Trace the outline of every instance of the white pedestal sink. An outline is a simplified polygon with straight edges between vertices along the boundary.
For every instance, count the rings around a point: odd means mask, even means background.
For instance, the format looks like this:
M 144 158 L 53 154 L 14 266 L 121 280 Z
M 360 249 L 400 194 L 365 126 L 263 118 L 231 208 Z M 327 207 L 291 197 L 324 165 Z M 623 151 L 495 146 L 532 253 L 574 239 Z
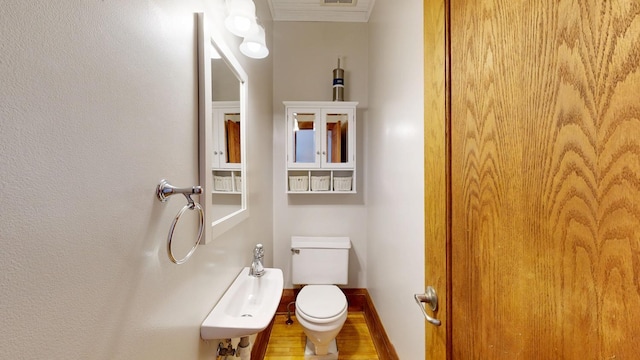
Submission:
M 263 276 L 259 277 L 249 276 L 249 268 L 245 267 L 206 318 L 201 325 L 201 337 L 206 340 L 213 339 L 223 339 L 247 336 L 260 332 L 268 326 L 274 316 L 281 298 L 283 289 L 283 274 L 281 269 L 273 268 L 266 268 Z

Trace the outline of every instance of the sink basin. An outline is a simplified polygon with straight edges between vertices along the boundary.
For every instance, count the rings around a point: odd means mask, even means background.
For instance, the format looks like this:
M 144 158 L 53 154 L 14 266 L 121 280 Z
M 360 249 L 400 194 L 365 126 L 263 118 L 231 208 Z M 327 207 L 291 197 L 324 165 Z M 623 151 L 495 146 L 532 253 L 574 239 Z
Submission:
M 268 326 L 274 316 L 280 301 L 283 289 L 283 274 L 281 269 L 273 268 L 265 268 L 264 276 L 258 277 L 249 276 L 249 268 L 245 267 L 237 277 L 203 322 L 201 326 L 201 339 L 222 339 L 246 336 L 260 332 Z

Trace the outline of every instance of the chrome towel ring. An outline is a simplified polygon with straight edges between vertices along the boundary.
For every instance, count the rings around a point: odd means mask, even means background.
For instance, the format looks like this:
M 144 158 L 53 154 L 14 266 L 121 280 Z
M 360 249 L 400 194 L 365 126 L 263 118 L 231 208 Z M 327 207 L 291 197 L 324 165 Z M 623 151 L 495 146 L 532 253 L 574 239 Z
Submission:
M 156 195 L 161 202 L 166 202 L 169 196 L 176 194 L 183 194 L 189 203 L 186 205 L 178 212 L 171 225 L 167 239 L 167 251 L 169 259 L 174 263 L 179 265 L 184 263 L 192 256 L 200 242 L 202 237 L 204 226 L 204 211 L 200 204 L 194 201 L 190 196 L 194 194 L 198 195 L 202 193 L 202 188 L 199 186 L 194 186 L 190 188 L 178 188 L 169 184 L 166 179 L 162 179 L 156 189 Z M 199 213 L 200 223 L 197 239 L 190 251 L 181 259 L 176 259 L 173 254 L 172 249 L 172 240 L 175 228 L 178 221 L 182 215 L 187 210 L 198 210 Z

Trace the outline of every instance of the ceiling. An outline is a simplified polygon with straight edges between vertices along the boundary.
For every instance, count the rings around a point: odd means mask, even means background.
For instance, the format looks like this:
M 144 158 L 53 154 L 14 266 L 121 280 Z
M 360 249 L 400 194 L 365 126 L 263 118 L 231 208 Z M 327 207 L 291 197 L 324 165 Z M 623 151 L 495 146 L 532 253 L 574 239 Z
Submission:
M 375 0 L 267 0 L 274 21 L 314 21 L 337 22 L 368 22 L 369 16 L 374 5 Z

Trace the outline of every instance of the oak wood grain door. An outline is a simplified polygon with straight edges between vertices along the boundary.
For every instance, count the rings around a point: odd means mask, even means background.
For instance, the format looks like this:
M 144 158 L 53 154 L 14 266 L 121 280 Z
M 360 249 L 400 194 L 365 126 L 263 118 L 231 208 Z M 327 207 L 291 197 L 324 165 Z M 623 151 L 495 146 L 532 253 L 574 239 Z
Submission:
M 240 123 L 232 120 L 226 120 L 226 131 L 227 149 L 226 149 L 228 156 L 227 163 L 241 163 L 240 132 Z
M 461 0 L 439 1 L 425 0 L 425 29 L 426 257 L 425 276 L 427 284 L 435 283 L 442 305 L 436 316 L 444 323 L 440 328 L 427 325 L 427 359 L 640 359 L 640 2 L 580 0 L 534 1 Z

